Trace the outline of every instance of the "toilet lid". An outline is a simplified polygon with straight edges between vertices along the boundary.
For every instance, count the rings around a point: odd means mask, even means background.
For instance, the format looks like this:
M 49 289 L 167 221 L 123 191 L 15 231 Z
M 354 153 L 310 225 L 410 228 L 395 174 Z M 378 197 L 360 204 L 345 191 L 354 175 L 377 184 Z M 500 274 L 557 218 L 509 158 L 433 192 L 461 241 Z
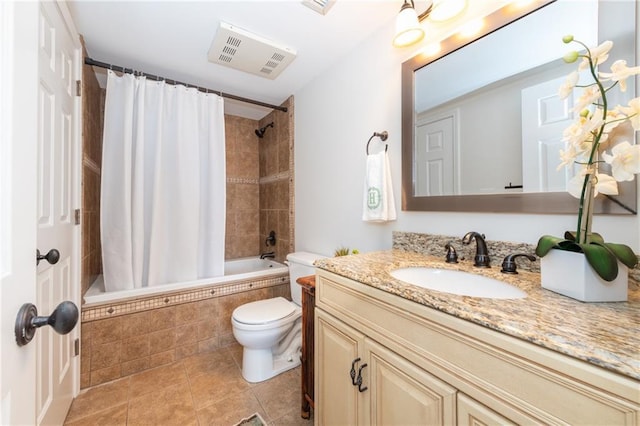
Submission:
M 274 298 L 256 301 L 245 304 L 235 309 L 233 315 L 236 321 L 247 324 L 263 324 L 279 320 L 292 314 L 295 310 L 295 305 L 291 302 L 282 297 Z

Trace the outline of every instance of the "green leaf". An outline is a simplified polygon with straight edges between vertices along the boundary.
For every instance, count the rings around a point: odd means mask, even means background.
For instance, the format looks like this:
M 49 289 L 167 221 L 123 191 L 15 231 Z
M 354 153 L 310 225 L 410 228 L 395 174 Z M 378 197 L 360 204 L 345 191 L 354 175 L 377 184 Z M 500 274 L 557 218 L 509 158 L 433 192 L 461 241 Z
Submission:
M 592 233 L 588 239 L 588 242 L 593 243 L 604 244 L 604 240 L 602 236 L 600 234 L 596 233 Z
M 557 244 L 557 248 L 567 251 L 582 253 L 583 251 L 582 246 L 574 241 L 564 240 L 562 241 L 561 241 Z
M 612 281 L 618 276 L 618 265 L 616 256 L 605 246 L 595 243 L 589 244 L 581 244 L 580 246 L 589 264 L 600 277 L 606 281 Z
M 565 241 L 561 238 L 548 235 L 543 235 L 539 240 L 535 251 L 536 255 L 540 257 L 544 257 L 550 250 L 557 246 L 558 243 Z
M 613 253 L 620 262 L 624 264 L 629 268 L 633 268 L 637 265 L 638 261 L 637 257 L 631 248 L 627 246 L 622 244 L 612 243 L 604 243 L 607 248 Z

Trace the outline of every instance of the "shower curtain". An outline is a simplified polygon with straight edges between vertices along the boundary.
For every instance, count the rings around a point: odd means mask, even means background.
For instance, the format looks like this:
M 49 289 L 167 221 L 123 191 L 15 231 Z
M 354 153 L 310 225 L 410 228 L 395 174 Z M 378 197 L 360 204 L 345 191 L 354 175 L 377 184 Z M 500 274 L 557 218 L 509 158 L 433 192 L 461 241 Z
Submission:
M 120 77 L 109 70 L 105 105 L 101 186 L 101 235 L 105 291 L 113 291 L 187 281 L 224 274 L 225 214 L 226 203 L 224 114 L 222 98 L 214 94 L 205 94 L 194 89 L 153 81 L 127 74 Z

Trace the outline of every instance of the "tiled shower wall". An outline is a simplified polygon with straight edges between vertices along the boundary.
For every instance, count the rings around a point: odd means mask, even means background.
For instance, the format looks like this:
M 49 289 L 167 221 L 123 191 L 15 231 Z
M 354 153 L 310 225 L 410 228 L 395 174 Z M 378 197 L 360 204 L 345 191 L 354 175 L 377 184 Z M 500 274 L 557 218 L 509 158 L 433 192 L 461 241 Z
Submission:
M 82 294 L 84 294 L 90 285 L 102 271 L 99 218 L 100 214 L 100 184 L 102 149 L 102 136 L 104 109 L 105 91 L 100 88 L 98 81 L 91 67 L 83 64 L 82 87 L 82 115 L 83 119 L 82 128 L 82 201 L 81 230 L 82 234 L 81 287 Z
M 284 261 L 287 254 L 294 251 L 294 153 L 294 106 L 293 97 L 289 97 L 282 105 L 287 108 L 287 112 L 275 110 L 260 120 L 259 127 L 263 127 L 272 122 L 274 126 L 267 129 L 263 139 L 259 139 L 260 225 L 260 252 L 267 252 L 274 251 L 278 261 Z M 272 229 L 276 235 L 276 246 L 268 246 L 264 243 Z
M 258 182 L 259 173 L 258 166 L 259 152 L 258 139 L 255 133 L 258 121 L 235 116 L 225 115 L 226 159 L 226 171 L 227 179 L 226 190 L 227 194 L 226 215 L 225 259 L 230 259 L 257 255 L 259 251 L 259 208 L 260 204 Z

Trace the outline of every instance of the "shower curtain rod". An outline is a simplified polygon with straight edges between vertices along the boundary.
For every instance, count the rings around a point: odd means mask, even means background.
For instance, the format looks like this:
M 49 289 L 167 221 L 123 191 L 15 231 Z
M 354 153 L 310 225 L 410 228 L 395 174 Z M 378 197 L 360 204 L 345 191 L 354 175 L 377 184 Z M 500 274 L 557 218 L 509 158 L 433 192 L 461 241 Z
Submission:
M 288 111 L 287 107 L 279 106 L 274 105 L 255 100 L 234 95 L 186 83 L 171 79 L 150 74 L 132 69 L 110 64 L 85 57 L 84 62 L 87 65 L 108 69 L 119 72 L 143 76 L 155 81 L 164 81 L 169 84 L 178 85 L 183 85 L 189 87 L 193 87 L 200 91 L 207 93 L 214 93 L 222 97 L 256 105 L 277 110 L 284 112 Z

